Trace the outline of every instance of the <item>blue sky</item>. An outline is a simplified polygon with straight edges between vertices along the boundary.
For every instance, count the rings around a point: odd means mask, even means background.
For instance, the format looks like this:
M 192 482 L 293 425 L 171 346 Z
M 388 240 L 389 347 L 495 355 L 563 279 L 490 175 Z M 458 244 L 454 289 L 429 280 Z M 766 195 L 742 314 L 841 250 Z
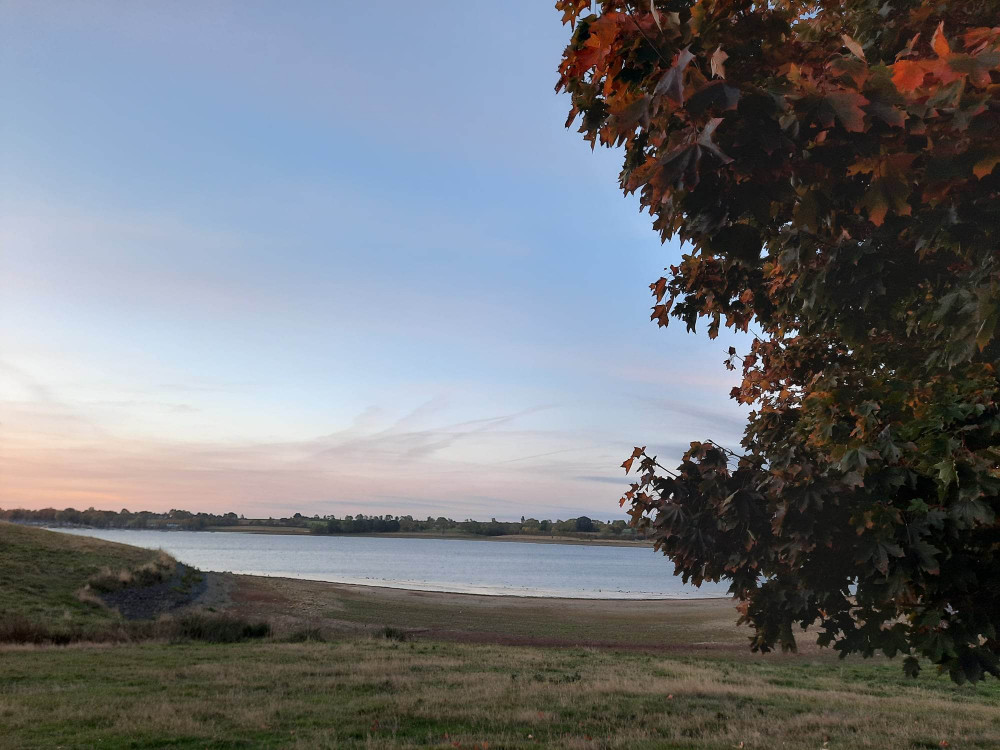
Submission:
M 0 55 L 0 414 L 0 505 L 229 510 L 251 515 L 385 513 L 483 518 L 621 516 L 616 500 L 626 483 L 619 465 L 634 444 L 645 444 L 672 463 L 693 438 L 738 443 L 743 413 L 726 397 L 734 377 L 721 366 L 732 336 L 714 340 L 650 324 L 648 284 L 680 256 L 678 246 L 661 246 L 646 215 L 617 189 L 620 154 L 591 148 L 563 126 L 569 103 L 553 91 L 558 60 L 569 33 L 549 4 L 441 2 L 423 4 L 1 2 Z

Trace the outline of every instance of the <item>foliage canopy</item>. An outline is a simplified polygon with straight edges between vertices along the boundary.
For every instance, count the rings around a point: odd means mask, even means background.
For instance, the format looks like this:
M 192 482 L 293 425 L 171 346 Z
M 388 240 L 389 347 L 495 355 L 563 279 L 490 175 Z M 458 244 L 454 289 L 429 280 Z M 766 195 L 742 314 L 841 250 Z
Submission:
M 819 626 L 821 642 L 845 653 L 905 655 L 905 669 L 914 674 L 923 656 L 959 681 L 1000 674 L 1000 498 L 1000 429 L 998 363 L 1000 176 L 1000 6 L 995 0 L 850 0 L 843 2 L 724 0 L 609 0 L 560 0 L 555 4 L 572 30 L 556 86 L 572 96 L 571 117 L 590 144 L 625 148 L 621 188 L 637 195 L 664 241 L 675 236 L 687 244 L 683 259 L 652 285 L 652 318 L 662 327 L 675 317 L 693 332 L 700 321 L 713 339 L 723 325 L 755 335 L 748 352 L 731 351 L 727 366 L 743 373 L 731 397 L 752 407 L 740 456 L 711 442 L 693 443 L 675 472 L 665 469 L 639 447 L 623 465 L 639 474 L 622 500 L 637 528 L 647 529 L 686 580 L 728 580 L 754 635 L 753 649 L 794 648 L 793 626 Z

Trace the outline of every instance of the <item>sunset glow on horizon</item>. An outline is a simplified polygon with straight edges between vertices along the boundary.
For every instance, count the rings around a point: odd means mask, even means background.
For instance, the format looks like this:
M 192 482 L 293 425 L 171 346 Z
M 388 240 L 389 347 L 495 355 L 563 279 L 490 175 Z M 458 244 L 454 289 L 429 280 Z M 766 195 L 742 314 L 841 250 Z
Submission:
M 510 519 L 523 516 L 622 518 L 617 499 L 628 484 L 620 465 L 634 445 L 646 445 L 670 466 L 692 440 L 709 438 L 736 447 L 746 414 L 727 397 L 735 378 L 722 365 L 734 337 L 726 331 L 715 341 L 649 322 L 649 283 L 682 254 L 678 245 L 662 245 L 635 201 L 622 198 L 614 181 L 621 155 L 590 148 L 562 126 L 569 103 L 552 91 L 566 32 L 548 4 L 515 4 L 501 26 L 485 4 L 437 2 L 412 15 L 387 16 L 379 7 L 227 2 L 206 5 L 51 4 L 4 2 L 0 80 L 6 110 L 0 124 L 0 506 L 236 512 L 250 517 L 353 513 Z

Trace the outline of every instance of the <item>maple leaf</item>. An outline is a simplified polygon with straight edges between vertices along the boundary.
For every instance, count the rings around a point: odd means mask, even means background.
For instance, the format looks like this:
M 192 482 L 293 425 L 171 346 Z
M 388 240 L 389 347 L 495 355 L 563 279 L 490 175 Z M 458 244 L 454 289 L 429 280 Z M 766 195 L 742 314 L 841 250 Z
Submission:
M 992 173 L 997 164 L 1000 164 L 1000 149 L 992 151 L 977 161 L 973 167 L 973 173 L 979 180 Z
M 689 48 L 685 48 L 678 53 L 674 60 L 672 67 L 665 73 L 656 86 L 653 92 L 654 96 L 664 95 L 678 104 L 682 104 L 684 99 L 683 90 L 683 79 L 685 70 L 694 57 Z
M 842 39 L 846 47 L 856 56 L 862 60 L 866 59 L 863 49 L 859 43 L 846 34 L 842 34 Z
M 951 54 L 951 50 L 948 42 L 944 34 L 944 21 L 941 21 L 935 31 L 932 38 L 932 48 L 939 58 L 948 58 Z
M 723 118 L 713 118 L 706 124 L 698 138 L 698 144 L 708 150 L 720 160 L 722 164 L 727 164 L 732 162 L 733 160 L 719 149 L 713 140 L 713 136 L 719 125 L 723 122 Z
M 884 223 L 885 217 L 890 210 L 899 215 L 910 215 L 913 211 L 907 200 L 912 191 L 911 183 L 902 176 L 899 171 L 894 171 L 890 169 L 880 169 L 873 173 L 877 174 L 872 180 L 868 189 L 862 198 L 857 209 L 866 208 L 869 218 L 875 226 L 880 226 Z M 913 155 L 903 155 L 912 161 Z
M 728 54 L 723 50 L 720 44 L 710 58 L 710 70 L 713 77 L 725 78 L 725 72 L 724 63 L 728 58 Z
M 895 63 L 891 66 L 893 71 L 892 82 L 900 92 L 909 92 L 914 90 L 922 85 L 924 78 L 928 71 L 925 61 L 904 59 Z
M 832 60 L 829 65 L 831 72 L 851 83 L 857 89 L 861 89 L 869 77 L 869 69 L 867 63 L 862 59 L 843 56 Z
M 876 117 L 892 127 L 903 127 L 907 118 L 907 114 L 903 111 L 883 101 L 878 101 L 873 99 L 869 103 L 862 108 L 870 115 Z
M 687 110 L 695 114 L 700 114 L 709 108 L 721 112 L 736 110 L 740 95 L 739 89 L 720 80 L 710 82 L 694 93 L 688 101 Z
M 864 132 L 864 119 L 865 113 L 862 107 L 869 104 L 869 100 L 859 93 L 846 91 L 827 94 L 823 99 L 823 104 L 830 109 L 845 130 L 849 132 Z M 832 120 L 827 124 L 832 125 Z

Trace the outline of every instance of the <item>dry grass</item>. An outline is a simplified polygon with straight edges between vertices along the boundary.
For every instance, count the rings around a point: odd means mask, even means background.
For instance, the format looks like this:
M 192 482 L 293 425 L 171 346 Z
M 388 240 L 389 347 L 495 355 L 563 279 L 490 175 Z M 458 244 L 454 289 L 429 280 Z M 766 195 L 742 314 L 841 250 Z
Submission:
M 934 675 L 905 681 L 894 665 L 817 663 L 792 659 L 753 662 L 627 653 L 587 649 L 547 649 L 429 643 L 400 643 L 378 638 L 356 638 L 336 643 L 145 646 L 8 651 L 0 659 L 0 718 L 10 747 L 85 746 L 266 746 L 406 748 L 417 747 L 491 747 L 626 748 L 635 747 L 736 748 L 837 748 L 936 748 L 944 740 L 953 748 L 994 748 L 1000 746 L 1000 691 L 995 683 L 959 688 Z
M 131 568 L 120 568 L 115 570 L 108 566 L 104 566 L 95 574 L 89 577 L 85 587 L 98 592 L 107 593 L 131 586 L 151 586 L 167 580 L 173 575 L 177 564 L 173 558 L 161 550 L 152 554 L 156 555 L 152 559 Z

